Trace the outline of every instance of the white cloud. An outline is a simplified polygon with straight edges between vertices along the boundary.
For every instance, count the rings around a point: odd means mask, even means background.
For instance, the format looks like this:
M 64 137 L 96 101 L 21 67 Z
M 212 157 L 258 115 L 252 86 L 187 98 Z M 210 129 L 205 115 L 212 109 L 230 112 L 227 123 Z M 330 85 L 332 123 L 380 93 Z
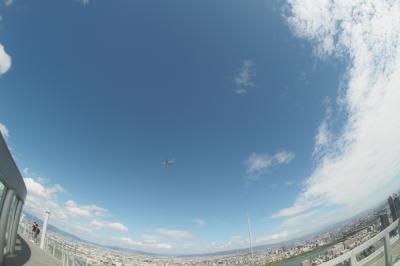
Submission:
M 7 7 L 12 5 L 14 2 L 14 0 L 5 0 L 4 3 Z
M 51 220 L 58 222 L 68 218 L 64 211 L 58 203 L 56 198 L 56 194 L 63 191 L 63 189 L 60 185 L 56 185 L 47 187 L 38 182 L 32 177 L 25 177 L 24 180 L 27 190 L 27 197 L 25 202 L 24 209 L 32 213 L 38 217 L 42 217 L 45 210 L 50 210 L 51 214 Z
M 313 157 L 317 159 L 321 158 L 324 155 L 329 152 L 329 147 L 332 143 L 334 137 L 332 131 L 331 126 L 332 128 L 331 122 L 333 110 L 332 109 L 329 98 L 325 98 L 325 116 L 319 126 L 317 131 L 317 135 L 315 136 L 314 145 Z
M 299 214 L 313 208 L 332 206 L 337 208 L 348 215 L 362 211 L 385 199 L 388 194 L 400 187 L 400 146 L 398 142 L 400 129 L 400 91 L 398 87 L 400 83 L 400 2 L 387 0 L 365 0 L 340 1 L 323 0 L 319 1 L 307 0 L 289 0 L 289 6 L 291 13 L 288 20 L 295 34 L 313 42 L 315 54 L 324 58 L 333 56 L 349 58 L 349 65 L 346 77 L 346 86 L 341 93 L 339 101 L 340 107 L 346 111 L 346 121 L 342 131 L 331 143 L 327 153 L 319 160 L 312 174 L 307 178 L 303 190 L 292 206 L 278 212 L 275 217 L 289 216 Z M 316 146 L 320 143 L 317 136 Z M 320 127 L 324 127 L 323 120 Z
M 0 123 L 0 132 L 3 136 L 6 140 L 9 136 L 9 131 L 5 124 Z
M 266 153 L 262 154 L 258 153 L 252 153 L 245 162 L 245 165 L 247 169 L 245 179 L 248 181 L 254 181 L 258 180 L 260 176 L 266 173 L 271 167 L 282 164 L 287 164 L 291 162 L 295 158 L 295 154 L 290 152 L 284 151 L 280 151 L 273 155 L 270 155 Z
M 157 241 L 160 237 L 155 235 L 146 234 L 143 234 L 141 235 L 142 239 L 144 239 L 146 241 L 151 241 L 149 242 L 153 241 Z
M 310 220 L 308 219 L 317 213 L 317 211 L 315 210 L 313 211 L 308 212 L 295 216 L 293 216 L 285 220 L 282 224 L 284 226 L 296 226 L 304 222 L 306 222 Z
M 198 218 L 194 219 L 193 218 L 193 222 L 196 224 L 201 227 L 204 226 L 206 222 L 202 219 Z
M 247 173 L 251 175 L 258 175 L 263 172 L 267 169 L 272 165 L 273 161 L 272 157 L 268 154 L 264 154 L 252 153 L 249 157 L 245 162 L 245 164 L 247 167 Z
M 89 224 L 98 230 L 100 229 L 107 228 L 117 231 L 123 232 L 128 230 L 128 228 L 124 225 L 120 223 L 114 222 L 112 223 L 104 221 L 94 220 Z
M 263 244 L 276 242 L 280 242 L 286 240 L 294 235 L 290 232 L 285 230 L 281 232 L 265 236 L 256 238 L 255 241 L 256 244 Z
M 195 236 L 190 232 L 186 231 L 174 230 L 161 228 L 156 230 L 156 233 L 163 237 L 175 240 L 180 240 L 189 238 L 193 238 Z
M 89 0 L 79 0 L 81 4 L 85 6 L 89 4 Z
M 5 50 L 3 45 L 1 43 L 0 45 L 0 76 L 4 74 L 10 69 L 11 65 L 11 58 L 7 53 Z
M 41 198 L 45 200 L 51 199 L 56 193 L 64 191 L 61 185 L 57 184 L 53 186 L 49 187 L 45 187 L 40 183 L 31 178 L 27 177 L 29 178 L 24 178 L 24 180 L 28 193 L 33 196 L 37 198 Z
M 159 243 L 158 241 L 154 241 L 150 243 L 148 242 L 137 241 L 132 239 L 128 237 L 113 237 L 112 239 L 113 241 L 128 247 L 133 248 L 137 248 L 154 251 L 164 251 L 169 250 L 173 248 L 172 245 L 165 243 Z
M 109 215 L 109 211 L 106 209 L 99 207 L 95 205 L 88 205 L 78 206 L 73 200 L 69 200 L 65 203 L 65 207 L 68 214 L 79 217 L 88 218 L 95 216 L 103 217 Z
M 114 222 L 109 224 L 109 228 L 111 228 L 111 229 L 123 232 L 123 231 L 127 231 L 129 229 L 124 225 L 120 223 Z
M 286 208 L 283 209 L 276 213 L 277 214 L 272 215 L 272 218 L 286 217 L 296 215 L 305 211 L 313 207 L 314 207 L 318 206 L 316 202 L 306 201 L 305 201 L 302 199 L 298 199 L 294 205 L 290 207 Z M 319 204 L 323 204 L 323 202 L 319 202 Z
M 246 94 L 251 87 L 254 87 L 254 82 L 253 80 L 255 75 L 254 70 L 255 65 L 252 61 L 248 60 L 244 60 L 237 74 L 234 78 L 234 81 L 237 87 L 235 91 L 237 93 L 242 95 Z
M 63 187 L 59 184 L 53 185 L 45 185 L 50 182 L 50 178 L 45 179 L 45 183 L 39 181 L 39 177 L 30 172 L 28 168 L 25 168 L 22 172 L 27 189 L 27 196 L 24 207 L 24 210 L 40 218 L 43 216 L 45 210 L 50 210 L 50 218 L 49 223 L 78 236 L 95 241 L 100 239 L 103 237 L 93 230 L 105 227 L 106 228 L 122 232 L 127 231 L 127 227 L 120 223 L 116 222 L 100 221 L 94 220 L 90 222 L 93 217 L 104 217 L 110 215 L 109 211 L 103 208 L 93 205 L 78 206 L 78 204 L 71 200 L 67 201 L 64 205 L 60 204 L 58 198 L 58 194 L 64 191 Z
M 285 183 L 285 185 L 290 186 L 294 185 L 296 182 L 293 180 L 287 180 Z
M 276 164 L 287 164 L 291 162 L 295 157 L 295 154 L 290 152 L 285 151 L 281 151 L 277 153 L 276 153 L 273 158 L 274 158 Z

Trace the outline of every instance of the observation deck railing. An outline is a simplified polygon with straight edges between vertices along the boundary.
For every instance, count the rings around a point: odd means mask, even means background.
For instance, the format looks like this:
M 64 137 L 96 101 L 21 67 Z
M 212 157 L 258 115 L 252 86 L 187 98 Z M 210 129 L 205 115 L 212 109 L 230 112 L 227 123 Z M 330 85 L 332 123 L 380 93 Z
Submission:
M 400 228 L 399 218 L 387 227 L 376 235 L 370 239 L 360 245 L 349 251 L 335 258 L 319 265 L 323 266 L 346 265 L 356 266 L 373 265 L 400 266 L 400 260 L 399 262 L 400 254 L 400 240 L 399 238 Z M 362 254 L 366 250 L 371 247 L 378 247 L 375 251 L 364 258 L 358 260 L 358 256 Z M 379 244 L 383 241 L 383 245 Z
M 94 266 L 98 264 L 91 264 L 91 259 L 82 257 L 75 254 L 69 250 L 68 250 L 60 243 L 47 237 L 45 239 L 44 251 L 46 252 L 55 258 L 61 261 L 63 266 Z M 32 239 L 32 233 L 31 228 L 22 223 L 20 223 L 18 231 L 19 234 L 24 237 L 29 241 Z M 40 244 L 36 243 L 38 245 Z
M 319 265 L 324 266 L 344 265 L 359 266 L 379 266 L 383 265 L 390 266 L 400 266 L 400 219 L 397 219 L 387 227 L 376 235 L 353 249 L 339 256 Z M 61 261 L 63 266 L 94 266 L 98 265 L 90 259 L 78 255 L 67 249 L 61 243 L 46 237 L 44 250 L 54 257 Z M 18 233 L 28 239 L 32 238 L 31 230 L 26 224 L 20 224 Z M 364 251 L 368 250 L 370 247 L 374 247 L 375 250 L 371 253 L 362 258 L 361 258 Z

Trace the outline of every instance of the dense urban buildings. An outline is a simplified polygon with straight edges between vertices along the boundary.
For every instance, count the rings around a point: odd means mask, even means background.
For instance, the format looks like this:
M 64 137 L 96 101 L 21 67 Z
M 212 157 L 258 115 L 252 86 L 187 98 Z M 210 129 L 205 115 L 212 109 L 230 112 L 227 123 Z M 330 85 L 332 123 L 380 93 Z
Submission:
M 59 232 L 48 232 L 46 247 L 47 252 L 61 260 L 73 260 L 84 265 L 111 265 L 122 266 L 145 265 L 197 265 L 201 266 L 212 265 L 267 265 L 284 264 L 288 261 L 296 260 L 298 265 L 307 266 L 318 265 L 338 257 L 360 245 L 372 238 L 388 226 L 385 224 L 394 222 L 390 205 L 384 205 L 352 219 L 333 228 L 301 239 L 297 239 L 277 245 L 256 250 L 252 256 L 248 250 L 234 251 L 226 255 L 210 255 L 176 256 L 148 255 L 138 254 L 132 251 L 106 247 L 88 242 L 81 241 Z M 21 222 L 20 233 L 29 239 L 29 229 L 31 221 L 24 218 Z M 382 247 L 383 243 L 378 243 L 359 254 L 357 258 L 362 259 Z M 390 203 L 392 198 L 388 198 Z

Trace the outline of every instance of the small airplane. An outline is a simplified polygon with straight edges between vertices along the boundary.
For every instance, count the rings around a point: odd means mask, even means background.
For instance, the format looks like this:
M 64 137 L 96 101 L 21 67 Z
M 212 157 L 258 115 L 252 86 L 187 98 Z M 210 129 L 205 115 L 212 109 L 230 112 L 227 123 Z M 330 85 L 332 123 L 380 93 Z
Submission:
M 174 164 L 174 161 L 172 160 L 165 160 L 162 162 L 164 166 L 168 167 Z

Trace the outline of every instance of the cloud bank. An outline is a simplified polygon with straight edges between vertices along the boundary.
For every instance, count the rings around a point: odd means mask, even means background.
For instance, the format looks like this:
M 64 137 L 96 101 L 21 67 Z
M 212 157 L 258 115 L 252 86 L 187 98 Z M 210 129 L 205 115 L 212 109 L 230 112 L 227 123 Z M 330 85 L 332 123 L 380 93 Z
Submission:
M 345 87 L 339 89 L 338 105 L 346 114 L 346 121 L 340 133 L 334 136 L 328 131 L 329 115 L 320 125 L 314 146 L 324 145 L 326 149 L 322 157 L 317 160 L 315 168 L 312 173 L 306 180 L 303 190 L 293 205 L 275 213 L 273 217 L 286 217 L 303 214 L 313 209 L 322 210 L 328 207 L 337 207 L 338 211 L 344 216 L 360 212 L 378 203 L 400 186 L 400 146 L 399 142 L 400 118 L 400 2 L 388 0 L 353 0 L 349 1 L 339 0 L 323 0 L 319 1 L 307 0 L 289 0 L 288 5 L 289 9 L 288 22 L 295 35 L 311 42 L 316 55 L 325 59 L 329 57 L 339 58 L 346 61 L 348 65 L 345 80 Z
M 23 169 L 24 181 L 28 191 L 27 198 L 25 202 L 24 210 L 29 212 L 40 218 L 46 209 L 50 211 L 50 223 L 55 225 L 77 235 L 83 236 L 85 238 L 91 240 L 99 238 L 98 231 L 100 230 L 107 229 L 111 231 L 124 232 L 128 230 L 126 226 L 118 222 L 111 222 L 103 219 L 112 215 L 110 213 L 107 209 L 94 205 L 78 205 L 74 200 L 68 200 L 62 205 L 57 197 L 65 190 L 60 184 L 48 185 L 38 180 L 48 180 L 48 178 L 42 178 L 31 173 L 30 173 L 28 169 Z

